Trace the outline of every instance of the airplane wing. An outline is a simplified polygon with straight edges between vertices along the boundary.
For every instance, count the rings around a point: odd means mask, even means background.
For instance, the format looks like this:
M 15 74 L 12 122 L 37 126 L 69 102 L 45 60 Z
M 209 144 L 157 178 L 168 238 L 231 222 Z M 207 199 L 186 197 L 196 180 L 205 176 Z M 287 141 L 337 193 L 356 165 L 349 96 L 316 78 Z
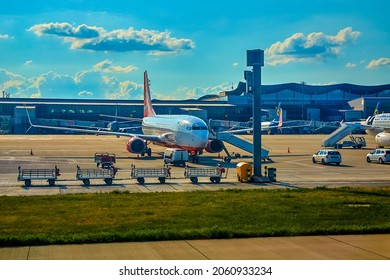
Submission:
M 99 116 L 114 118 L 119 119 L 130 121 L 138 122 L 142 122 L 142 118 L 135 118 L 127 117 L 117 116 L 111 115 L 99 114 Z
M 161 138 L 155 135 L 148 135 L 132 133 L 120 132 L 109 131 L 104 129 L 103 130 L 87 128 L 62 127 L 60 126 L 50 126 L 33 124 L 28 113 L 27 111 L 27 113 L 28 119 L 31 127 L 49 129 L 67 131 L 72 131 L 76 132 L 93 134 L 100 135 L 113 135 L 118 137 L 122 136 L 129 137 L 138 137 L 147 141 L 157 142 L 161 142 L 162 140 Z

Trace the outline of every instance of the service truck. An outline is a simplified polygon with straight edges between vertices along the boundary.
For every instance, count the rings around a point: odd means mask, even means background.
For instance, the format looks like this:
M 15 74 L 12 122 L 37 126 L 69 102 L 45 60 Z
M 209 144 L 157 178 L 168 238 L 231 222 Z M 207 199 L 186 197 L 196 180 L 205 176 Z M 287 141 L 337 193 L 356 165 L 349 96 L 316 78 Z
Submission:
M 188 151 L 182 149 L 166 148 L 164 154 L 164 163 L 166 164 L 170 163 L 176 166 L 185 166 L 186 162 L 188 161 L 189 157 Z

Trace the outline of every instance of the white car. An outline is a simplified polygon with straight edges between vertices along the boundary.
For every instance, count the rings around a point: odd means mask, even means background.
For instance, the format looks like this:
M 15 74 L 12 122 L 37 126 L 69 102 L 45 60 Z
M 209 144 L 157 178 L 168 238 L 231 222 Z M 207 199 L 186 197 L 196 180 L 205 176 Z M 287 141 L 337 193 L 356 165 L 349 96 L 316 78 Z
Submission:
M 367 162 L 377 161 L 381 164 L 385 163 L 386 162 L 390 162 L 390 149 L 376 149 L 371 152 L 367 154 L 366 158 Z
M 320 162 L 323 164 L 335 163 L 336 165 L 340 165 L 342 158 L 341 154 L 336 150 L 327 150 L 323 149 L 325 150 L 320 150 L 315 153 L 312 157 L 312 161 L 313 163 Z

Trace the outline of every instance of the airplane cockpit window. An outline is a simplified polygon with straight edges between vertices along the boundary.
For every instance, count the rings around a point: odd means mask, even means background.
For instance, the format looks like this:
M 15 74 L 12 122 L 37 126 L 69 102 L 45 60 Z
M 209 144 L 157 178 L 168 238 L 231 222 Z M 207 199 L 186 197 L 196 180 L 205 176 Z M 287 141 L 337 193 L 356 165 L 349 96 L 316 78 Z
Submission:
M 199 124 L 195 124 L 192 126 L 192 130 L 207 130 L 207 127 L 203 125 Z

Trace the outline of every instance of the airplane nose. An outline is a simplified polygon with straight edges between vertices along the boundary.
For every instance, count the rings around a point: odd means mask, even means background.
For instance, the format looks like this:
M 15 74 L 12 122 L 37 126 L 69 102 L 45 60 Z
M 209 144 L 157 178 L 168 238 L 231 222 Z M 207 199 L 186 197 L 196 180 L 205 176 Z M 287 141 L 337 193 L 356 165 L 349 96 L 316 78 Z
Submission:
M 208 137 L 208 133 L 203 131 L 198 131 L 200 132 L 194 133 L 192 135 L 192 141 L 194 146 L 203 147 L 205 147 L 207 145 Z

